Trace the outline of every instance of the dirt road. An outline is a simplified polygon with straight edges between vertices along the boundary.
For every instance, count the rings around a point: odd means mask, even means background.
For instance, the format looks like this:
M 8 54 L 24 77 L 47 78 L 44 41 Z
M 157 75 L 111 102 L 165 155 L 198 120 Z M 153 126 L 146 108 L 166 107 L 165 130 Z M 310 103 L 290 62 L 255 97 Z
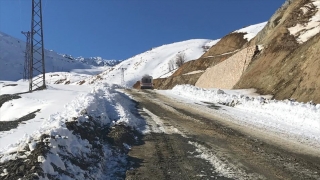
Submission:
M 225 123 L 211 115 L 191 106 L 166 97 L 150 90 L 126 90 L 126 93 L 131 94 L 137 103 L 140 113 L 147 121 L 150 131 L 142 139 L 141 145 L 134 146 L 129 153 L 130 158 L 135 164 L 133 168 L 127 172 L 126 179 L 217 179 L 320 179 L 320 158 L 316 156 L 296 153 L 282 146 L 275 145 L 266 140 L 253 131 L 249 134 Z M 210 108 L 221 108 L 221 107 L 211 104 Z

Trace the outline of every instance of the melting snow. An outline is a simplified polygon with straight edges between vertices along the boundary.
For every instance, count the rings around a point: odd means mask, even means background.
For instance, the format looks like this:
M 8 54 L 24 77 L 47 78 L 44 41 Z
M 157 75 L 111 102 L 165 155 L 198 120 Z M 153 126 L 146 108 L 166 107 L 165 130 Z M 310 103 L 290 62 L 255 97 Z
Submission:
M 224 106 L 226 111 L 220 111 L 214 112 L 223 115 L 223 118 L 226 114 L 230 120 L 230 117 L 236 121 L 233 122 L 242 124 L 246 126 L 252 126 L 257 127 L 266 131 L 280 133 L 285 136 L 289 136 L 297 141 L 308 145 L 312 147 L 320 148 L 320 104 L 294 102 L 294 100 L 271 100 L 269 96 L 260 96 L 253 93 L 252 90 L 231 90 L 209 89 L 204 89 L 189 85 L 177 85 L 171 90 L 159 90 L 159 92 L 181 99 L 182 98 L 186 101 L 194 101 L 200 104 L 204 102 L 216 103 L 222 106 Z
M 309 22 L 305 24 L 298 24 L 293 27 L 289 28 L 288 29 L 290 33 L 290 34 L 295 36 L 297 41 L 301 44 L 305 42 L 320 32 L 320 10 L 319 12 L 320 6 L 320 1 L 318 0 L 313 0 L 312 3 L 316 8 L 316 13 L 310 20 L 309 18 Z M 304 15 L 309 9 L 311 5 L 312 4 L 308 4 L 300 8 L 303 12 Z

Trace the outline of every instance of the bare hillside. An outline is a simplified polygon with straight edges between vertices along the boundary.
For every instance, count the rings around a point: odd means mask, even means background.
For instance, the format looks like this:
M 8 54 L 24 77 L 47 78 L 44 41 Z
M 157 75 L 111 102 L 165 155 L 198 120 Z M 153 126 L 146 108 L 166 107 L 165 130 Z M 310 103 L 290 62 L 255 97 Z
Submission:
M 240 80 L 233 88 L 256 88 L 261 94 L 273 94 L 276 99 L 280 99 L 293 98 L 303 102 L 312 101 L 320 104 L 320 90 L 319 92 L 320 82 L 319 78 L 320 72 L 320 59 L 318 55 L 320 46 L 319 42 L 320 34 L 311 37 L 304 42 L 298 38 L 303 38 L 302 34 L 309 30 L 302 28 L 298 34 L 293 34 L 290 28 L 294 28 L 301 24 L 305 25 L 312 20 L 319 10 L 313 3 L 319 1 L 303 0 L 296 0 L 294 1 L 287 1 L 272 17 L 266 26 L 251 43 L 262 45 L 264 48 L 252 61 L 248 68 L 244 73 Z
M 221 39 L 218 43 L 214 45 L 205 53 L 198 59 L 190 61 L 185 63 L 168 78 L 163 78 L 155 79 L 155 88 L 160 89 L 169 89 L 173 87 L 178 84 L 188 84 L 195 85 L 199 78 L 208 67 L 214 66 L 225 60 L 240 50 L 248 41 L 244 37 L 245 33 L 230 33 Z M 138 87 L 137 85 L 133 87 Z

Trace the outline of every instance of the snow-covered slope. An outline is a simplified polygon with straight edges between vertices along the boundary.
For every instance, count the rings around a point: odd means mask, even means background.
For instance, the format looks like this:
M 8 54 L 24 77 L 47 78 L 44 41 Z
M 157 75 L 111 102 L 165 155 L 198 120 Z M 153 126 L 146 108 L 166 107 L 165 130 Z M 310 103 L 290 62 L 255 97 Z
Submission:
M 135 56 L 124 61 L 103 73 L 101 74 L 105 80 L 106 78 L 108 83 L 121 84 L 121 69 L 124 68 L 124 76 L 125 86 L 131 87 L 136 81 L 140 80 L 143 75 L 148 74 L 156 78 L 170 76 L 175 70 L 170 72 L 169 67 L 169 62 L 174 59 L 180 53 L 185 53 L 186 62 L 192 60 L 199 58 L 204 52 L 203 47 L 207 46 L 211 46 L 218 41 L 215 41 L 204 39 L 195 39 L 169 44 L 154 48 L 150 50 Z
M 23 78 L 24 61 L 25 53 L 24 55 L 26 43 L 23 41 L 10 36 L 4 33 L 0 32 L 0 80 L 18 80 Z M 56 72 L 60 71 L 67 72 L 71 71 L 75 69 L 89 69 L 97 67 L 95 66 L 108 65 L 113 65 L 120 62 L 118 61 L 111 61 L 110 64 L 104 62 L 108 60 L 100 58 L 69 58 L 59 54 L 51 50 L 45 50 L 45 66 L 46 72 Z M 102 72 L 101 67 L 98 72 Z
M 254 38 L 257 34 L 259 32 L 264 28 L 267 23 L 268 22 L 262 22 L 264 23 L 254 24 L 256 25 L 251 25 L 235 31 L 232 33 L 240 33 L 238 32 L 247 33 L 244 35 L 244 39 L 245 38 L 249 41 Z

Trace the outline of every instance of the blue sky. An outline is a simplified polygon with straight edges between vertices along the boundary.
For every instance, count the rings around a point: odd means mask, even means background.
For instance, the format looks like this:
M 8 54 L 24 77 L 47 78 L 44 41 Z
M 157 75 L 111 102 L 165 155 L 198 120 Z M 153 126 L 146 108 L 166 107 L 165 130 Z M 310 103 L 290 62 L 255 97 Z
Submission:
M 87 57 L 100 56 L 106 59 L 126 59 L 155 47 L 180 41 L 192 39 L 218 39 L 233 31 L 249 25 L 255 24 L 269 20 L 273 13 L 283 4 L 285 0 L 42 0 L 43 8 L 44 43 L 46 49 L 51 49 L 59 53 L 65 53 L 76 57 L 79 56 Z M 0 31 L 25 41 L 25 37 L 19 32 L 30 30 L 31 18 L 31 0 L 0 0 Z

